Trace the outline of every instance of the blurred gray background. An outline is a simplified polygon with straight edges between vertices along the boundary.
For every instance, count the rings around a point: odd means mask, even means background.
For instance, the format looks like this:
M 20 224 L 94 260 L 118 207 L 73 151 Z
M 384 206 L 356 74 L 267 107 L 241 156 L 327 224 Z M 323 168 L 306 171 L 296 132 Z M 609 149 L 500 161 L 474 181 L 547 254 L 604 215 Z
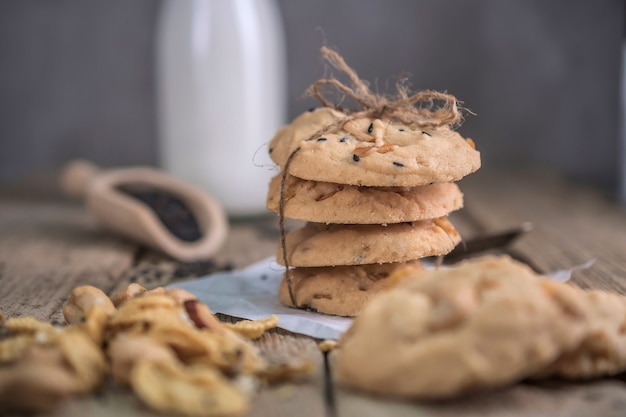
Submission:
M 474 139 L 482 153 L 484 166 L 554 169 L 574 180 L 590 183 L 611 191 L 618 188 L 620 171 L 619 88 L 624 22 L 624 5 L 622 0 L 289 0 L 279 0 L 287 39 L 289 118 L 316 104 L 313 100 L 301 98 L 306 87 L 325 73 L 318 49 L 324 44 L 337 48 L 355 69 L 381 91 L 400 74 L 411 74 L 412 85 L 417 89 L 446 90 L 461 99 L 477 115 L 468 117 L 460 132 Z M 0 1 L 0 184 L 11 182 L 31 173 L 54 168 L 75 157 L 86 157 L 104 166 L 158 163 L 154 77 L 154 40 L 155 24 L 161 2 L 152 0 L 6 0 Z

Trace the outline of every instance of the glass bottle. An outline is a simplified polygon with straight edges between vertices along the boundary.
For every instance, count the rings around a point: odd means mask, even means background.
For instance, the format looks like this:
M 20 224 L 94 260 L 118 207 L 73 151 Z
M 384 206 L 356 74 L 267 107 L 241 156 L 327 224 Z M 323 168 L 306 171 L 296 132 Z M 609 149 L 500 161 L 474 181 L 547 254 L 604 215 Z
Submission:
M 164 0 L 157 28 L 157 62 L 156 69 L 160 156 L 163 168 L 171 174 L 204 188 L 222 204 L 230 216 L 249 216 L 265 212 L 265 199 L 270 178 L 276 173 L 268 156 L 267 144 L 285 120 L 286 106 L 286 71 L 285 44 L 279 8 L 275 0 Z

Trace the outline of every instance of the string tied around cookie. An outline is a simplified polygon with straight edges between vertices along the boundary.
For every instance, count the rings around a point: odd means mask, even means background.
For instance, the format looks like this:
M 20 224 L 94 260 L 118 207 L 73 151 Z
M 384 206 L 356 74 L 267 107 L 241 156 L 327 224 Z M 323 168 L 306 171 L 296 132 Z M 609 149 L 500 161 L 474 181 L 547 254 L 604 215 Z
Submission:
M 349 78 L 350 86 L 333 77 L 320 79 L 312 84 L 306 92 L 316 97 L 322 105 L 340 111 L 353 118 L 366 117 L 394 120 L 409 125 L 438 127 L 446 125 L 456 127 L 462 122 L 463 118 L 458 100 L 452 95 L 434 91 L 421 91 L 411 94 L 405 80 L 398 82 L 396 86 L 396 95 L 392 97 L 373 93 L 366 82 L 348 65 L 340 54 L 327 47 L 322 47 L 321 52 L 326 61 L 333 67 L 342 72 Z M 347 109 L 327 97 L 327 86 L 333 88 L 337 92 L 352 99 L 358 105 L 358 109 Z
M 344 117 L 322 128 L 305 140 L 310 140 L 322 134 L 341 128 L 352 120 L 363 118 L 387 119 L 393 121 L 397 121 L 406 125 L 424 127 L 435 127 L 445 126 L 456 127 L 462 123 L 463 118 L 459 102 L 454 96 L 444 93 L 433 91 L 421 91 L 411 94 L 405 79 L 396 84 L 396 96 L 387 96 L 373 93 L 366 82 L 348 65 L 340 54 L 326 47 L 322 47 L 321 52 L 324 58 L 331 66 L 345 74 L 350 81 L 350 86 L 333 77 L 321 79 L 315 82 L 307 89 L 307 93 L 316 97 L 322 105 L 344 113 Z M 284 222 L 285 218 L 286 190 L 286 180 L 290 164 L 300 149 L 299 145 L 292 151 L 283 167 L 280 191 L 279 210 L 279 231 L 281 239 L 282 255 L 286 271 L 285 276 L 289 292 L 290 300 L 294 307 L 302 309 L 297 303 L 292 286 L 291 272 L 289 258 L 286 247 L 286 236 Z M 359 106 L 355 109 L 349 109 L 341 106 L 341 101 L 335 102 L 326 96 L 324 87 L 328 87 L 350 98 Z

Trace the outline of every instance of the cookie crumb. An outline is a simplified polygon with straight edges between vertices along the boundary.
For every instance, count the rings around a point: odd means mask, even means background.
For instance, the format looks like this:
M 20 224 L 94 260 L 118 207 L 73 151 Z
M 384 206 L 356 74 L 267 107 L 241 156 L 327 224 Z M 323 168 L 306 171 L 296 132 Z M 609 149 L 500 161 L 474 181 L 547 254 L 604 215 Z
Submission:
M 323 341 L 318 344 L 319 349 L 324 353 L 330 352 L 336 348 L 338 344 L 337 340 L 334 340 L 328 339 Z

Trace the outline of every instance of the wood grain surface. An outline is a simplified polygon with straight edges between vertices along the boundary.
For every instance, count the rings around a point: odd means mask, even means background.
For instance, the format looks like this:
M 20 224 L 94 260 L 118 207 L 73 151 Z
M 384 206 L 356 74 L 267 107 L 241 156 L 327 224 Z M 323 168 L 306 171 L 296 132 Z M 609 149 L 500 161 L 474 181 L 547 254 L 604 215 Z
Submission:
M 272 214 L 261 218 L 233 221 L 229 238 L 223 249 L 212 261 L 184 264 L 100 230 L 83 208 L 55 198 L 25 198 L 29 193 L 0 195 L 0 308 L 6 317 L 28 315 L 54 322 L 63 322 L 60 309 L 71 289 L 77 285 L 92 284 L 110 294 L 134 281 L 151 288 L 189 279 L 219 270 L 242 267 L 273 254 L 278 241 L 277 218 Z M 553 175 L 532 173 L 480 172 L 460 183 L 465 196 L 465 208 L 451 217 L 465 239 L 484 233 L 506 229 L 527 221 L 533 222 L 534 230 L 516 241 L 507 251 L 542 272 L 571 267 L 595 258 L 593 267 L 576 272 L 572 282 L 585 288 L 601 288 L 626 294 L 626 211 L 599 192 L 569 184 Z M 448 416 L 461 414 L 469 416 L 619 416 L 626 407 L 626 392 L 622 379 L 611 379 L 582 384 L 519 384 L 513 387 L 483 393 L 444 403 L 409 403 L 375 398 L 328 385 L 328 373 L 315 339 L 278 330 L 264 335 L 256 344 L 270 360 L 312 359 L 317 365 L 318 371 L 314 378 L 262 390 L 254 397 L 250 416 L 377 416 L 381 415 Z M 99 396 L 73 399 L 49 415 L 75 417 L 107 416 L 128 417 L 157 415 L 145 407 L 127 390 L 111 384 Z

